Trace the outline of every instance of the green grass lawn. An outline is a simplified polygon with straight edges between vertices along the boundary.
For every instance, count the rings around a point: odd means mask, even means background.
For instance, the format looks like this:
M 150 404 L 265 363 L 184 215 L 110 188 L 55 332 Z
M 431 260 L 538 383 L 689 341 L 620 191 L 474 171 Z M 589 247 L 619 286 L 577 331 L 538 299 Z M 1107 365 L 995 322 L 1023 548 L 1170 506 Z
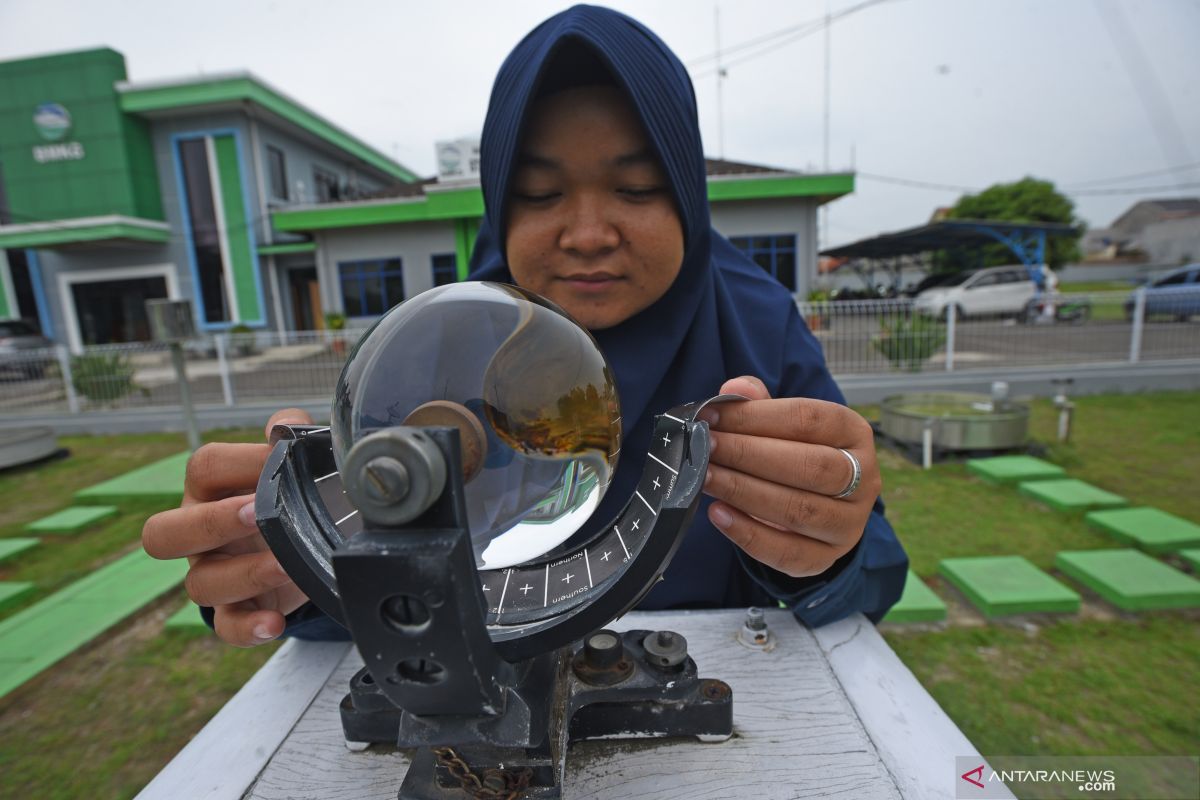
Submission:
M 940 465 L 926 472 L 884 449 L 880 453 L 890 517 L 911 555 L 913 566 L 951 605 L 948 628 L 887 626 L 886 639 L 953 719 L 985 755 L 1193 754 L 1200 750 L 1200 706 L 1190 700 L 1200 682 L 1200 614 L 1159 612 L 1131 615 L 1118 612 L 1085 592 L 1084 614 L 986 624 L 936 574 L 938 560 L 952 556 L 1019 554 L 1048 570 L 1059 550 L 1110 547 L 1113 541 L 1083 524 L 1082 517 L 1048 510 L 1008 488 L 982 483 L 959 465 Z M 180 590 L 0 700 L 0 764 L 6 796 L 58 798 L 134 796 L 274 651 L 275 645 L 245 651 L 229 647 L 204 632 L 162 631 L 162 621 L 185 601 Z M 1075 477 L 1186 518 L 1200 521 L 1200 493 L 1193 487 L 1200 472 L 1200 394 L 1194 392 L 1078 398 L 1073 442 L 1067 446 L 1053 443 L 1055 412 L 1047 401 L 1034 404 L 1033 435 L 1050 448 L 1047 456 Z M 21 536 L 23 524 L 70 505 L 72 492 L 186 448 L 182 435 L 156 435 L 61 438 L 70 457 L 0 474 L 0 537 Z M 42 597 L 137 546 L 142 522 L 152 508 L 133 509 L 75 536 L 42 536 L 43 545 L 0 567 L 1 579 L 35 581 Z M 242 430 L 208 434 L 210 440 L 261 441 L 260 431 Z
M 942 557 L 1019 554 L 1053 574 L 1053 556 L 1061 550 L 1117 547 L 1111 538 L 1085 525 L 1081 514 L 1057 513 L 1019 494 L 1015 488 L 990 485 L 969 474 L 961 464 L 944 464 L 926 472 L 890 451 L 880 451 L 889 516 L 911 557 L 913 569 L 950 603 L 950 628 L 886 626 L 886 640 L 984 755 L 1179 755 L 1200 752 L 1200 706 L 1181 698 L 1193 697 L 1200 682 L 1200 614 L 1190 612 L 1122 614 L 1084 590 L 1085 610 L 1081 615 L 986 624 L 935 571 Z M 1070 475 L 1127 497 L 1133 505 L 1151 505 L 1192 520 L 1200 520 L 1200 494 L 1195 487 L 1200 470 L 1200 393 L 1161 393 L 1077 398 L 1072 442 L 1055 443 L 1056 412 L 1047 400 L 1034 403 L 1031 435 L 1048 447 L 1047 459 L 1066 468 Z
M 187 600 L 180 589 L 0 700 L 0 771 L 4 797 L 75 798 L 83 797 L 132 798 L 167 763 L 276 649 L 274 644 L 251 650 L 232 649 L 205 632 L 163 631 L 161 622 Z M 71 505 L 73 492 L 186 449 L 182 434 L 142 435 L 58 438 L 70 455 L 27 467 L 0 472 L 0 537 L 29 536 L 23 525 Z M 74 535 L 42 535 L 42 545 L 0 565 L 0 580 L 34 581 L 37 591 L 31 599 L 0 614 L 1 619 L 138 547 L 144 518 L 163 506 L 124 507 L 118 515 Z M 225 441 L 261 441 L 261 430 L 213 431 L 204 438 Z
M 49 460 L 33 466 L 0 472 L 0 538 L 35 536 L 22 526 L 75 504 L 73 493 L 154 461 L 188 449 L 183 434 L 146 434 L 138 435 L 95 437 L 81 436 L 59 437 L 59 445 L 70 453 L 67 457 Z M 33 581 L 36 591 L 25 601 L 0 611 L 1 620 L 140 546 L 141 525 L 149 515 L 172 505 L 144 503 L 123 505 L 119 514 L 76 534 L 41 534 L 41 545 L 0 565 L 0 581 Z M 211 441 L 261 441 L 262 432 L 247 430 L 209 432 L 205 438 Z

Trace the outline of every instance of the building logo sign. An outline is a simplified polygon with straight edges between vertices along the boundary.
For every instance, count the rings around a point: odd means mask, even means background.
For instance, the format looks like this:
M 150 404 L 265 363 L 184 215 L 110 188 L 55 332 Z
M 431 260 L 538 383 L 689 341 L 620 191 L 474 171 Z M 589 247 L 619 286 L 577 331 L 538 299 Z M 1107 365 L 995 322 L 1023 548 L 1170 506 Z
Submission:
M 38 106 L 34 113 L 33 120 L 36 128 L 44 140 L 51 142 L 56 142 L 64 139 L 71 126 L 71 117 L 66 108 L 57 103 L 45 103 Z
M 72 126 L 71 116 L 65 107 L 57 103 L 44 103 L 36 107 L 33 116 L 34 125 L 42 139 L 51 144 L 35 145 L 32 149 L 33 159 L 39 163 L 80 160 L 86 155 L 83 146 L 79 141 L 64 142 Z

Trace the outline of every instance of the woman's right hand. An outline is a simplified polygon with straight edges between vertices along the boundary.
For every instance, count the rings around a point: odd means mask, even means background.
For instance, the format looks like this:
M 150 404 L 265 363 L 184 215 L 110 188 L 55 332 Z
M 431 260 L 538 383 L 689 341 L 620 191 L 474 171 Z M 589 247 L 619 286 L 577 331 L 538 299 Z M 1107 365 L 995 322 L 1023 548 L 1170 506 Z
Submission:
M 233 645 L 247 647 L 271 641 L 283 632 L 286 616 L 309 600 L 286 574 L 258 530 L 255 519 L 254 494 L 260 473 L 271 449 L 265 444 L 209 443 L 197 450 L 188 461 L 182 507 L 155 514 L 145 522 L 142 545 L 148 554 L 157 559 L 187 558 L 191 564 L 184 583 L 190 598 L 199 605 L 215 608 L 214 629 L 220 638 Z M 266 427 L 267 437 L 276 423 L 313 424 L 310 415 L 299 409 L 286 409 L 273 414 Z

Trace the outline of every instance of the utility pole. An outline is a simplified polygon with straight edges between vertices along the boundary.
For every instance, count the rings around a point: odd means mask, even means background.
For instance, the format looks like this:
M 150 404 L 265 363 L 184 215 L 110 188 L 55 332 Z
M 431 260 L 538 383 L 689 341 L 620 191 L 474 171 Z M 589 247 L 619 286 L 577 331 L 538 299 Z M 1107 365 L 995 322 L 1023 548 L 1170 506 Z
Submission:
M 714 28 L 716 51 L 716 77 L 717 99 L 718 133 L 718 158 L 724 160 L 723 103 L 723 81 L 726 74 L 721 62 L 720 23 L 719 18 L 719 5 L 714 5 Z
M 830 113 L 831 91 L 831 23 L 830 0 L 826 0 L 826 12 L 824 22 L 824 92 L 823 115 L 823 171 L 828 174 L 830 170 Z M 830 242 L 829 233 L 829 208 L 827 202 L 822 208 L 822 230 L 820 238 L 819 248 L 828 247 Z

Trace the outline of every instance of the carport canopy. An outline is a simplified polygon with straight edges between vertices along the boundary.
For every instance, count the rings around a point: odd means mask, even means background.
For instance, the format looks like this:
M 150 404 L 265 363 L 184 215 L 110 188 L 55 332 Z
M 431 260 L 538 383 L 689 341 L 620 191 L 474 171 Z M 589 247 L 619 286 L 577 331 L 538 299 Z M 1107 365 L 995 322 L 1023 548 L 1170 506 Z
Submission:
M 1071 225 L 1064 223 L 1044 223 L 986 220 L 953 219 L 937 221 L 909 229 L 884 234 L 820 252 L 824 256 L 853 259 L 888 259 L 944 249 L 978 246 L 995 242 L 1006 245 L 1031 274 L 1045 263 L 1045 246 L 1048 236 L 1072 236 L 1077 232 Z

